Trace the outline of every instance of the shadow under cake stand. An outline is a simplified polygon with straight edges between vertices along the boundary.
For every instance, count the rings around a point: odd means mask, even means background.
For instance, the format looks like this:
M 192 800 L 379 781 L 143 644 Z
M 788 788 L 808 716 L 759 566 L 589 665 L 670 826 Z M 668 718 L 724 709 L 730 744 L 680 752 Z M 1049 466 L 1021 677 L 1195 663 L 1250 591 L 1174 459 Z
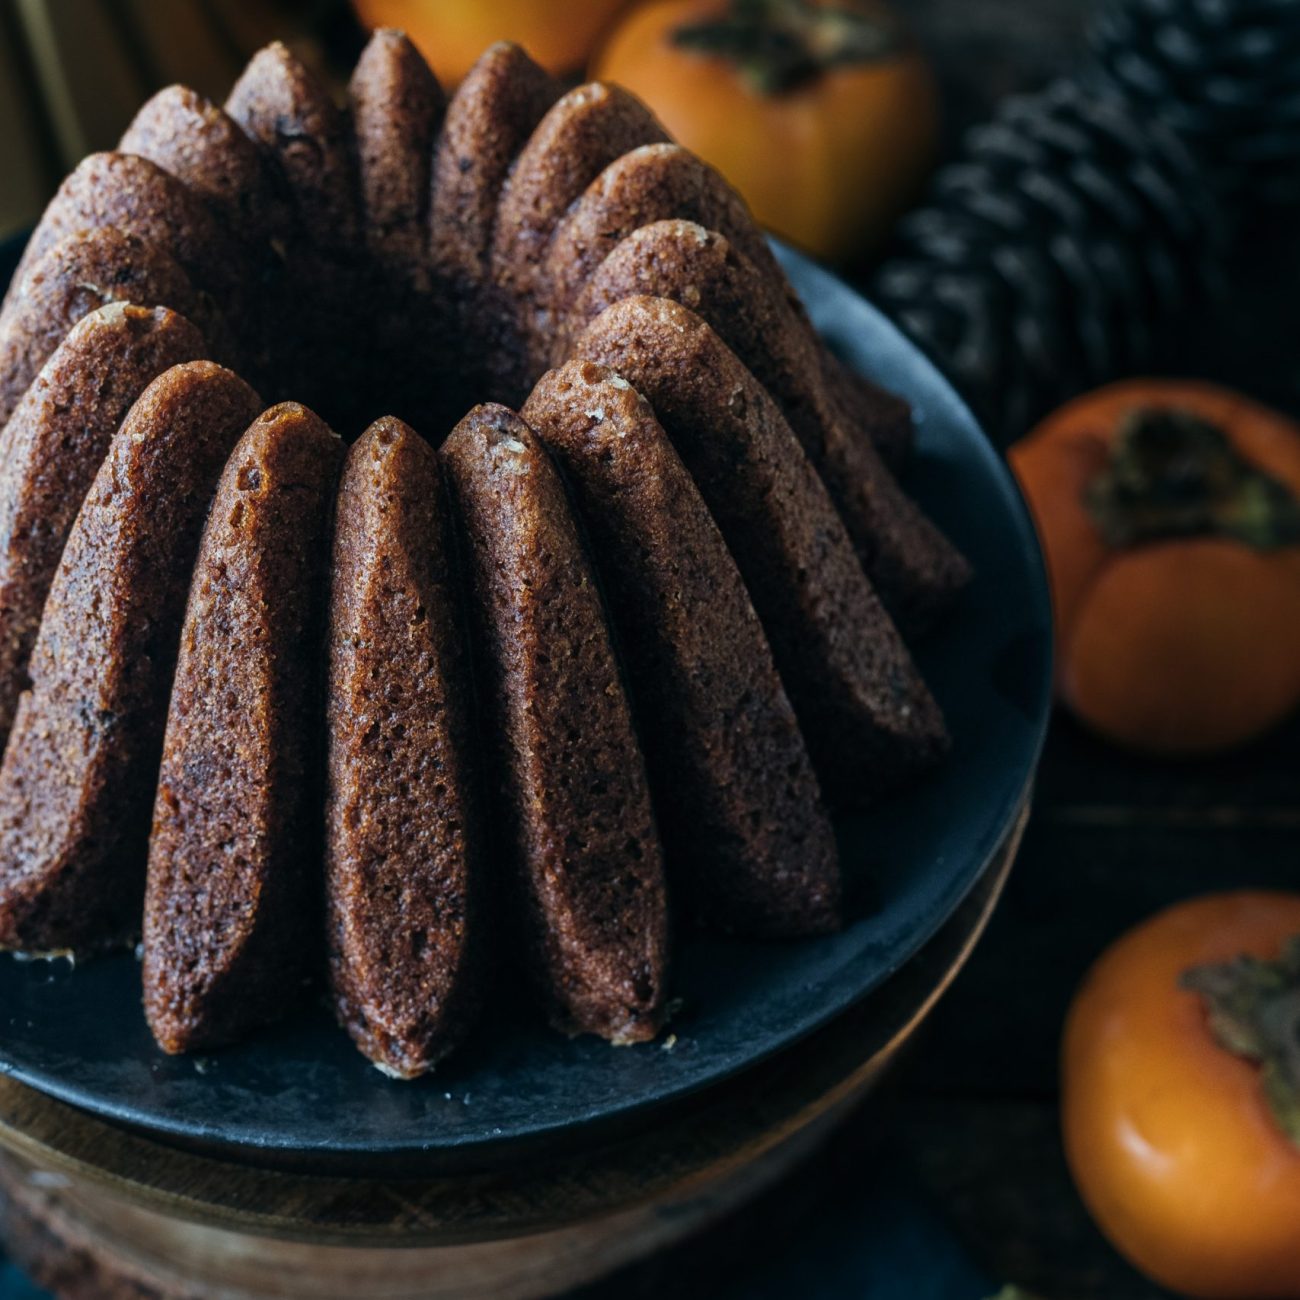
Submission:
M 551 1295 L 593 1280 L 700 1230 L 775 1182 L 818 1145 L 868 1093 L 962 968 L 988 922 L 1015 857 L 1028 813 L 1027 800 L 988 869 L 954 915 L 915 957 L 861 1004 L 780 1055 L 659 1114 L 651 1112 L 639 1130 L 550 1162 L 543 1159 L 507 1172 L 401 1179 L 308 1175 L 186 1152 L 100 1120 L 9 1079 L 0 1078 L 0 1230 L 14 1259 L 67 1300 L 218 1300 L 308 1296 L 316 1300 L 466 1300 L 470 1297 L 517 1300 Z

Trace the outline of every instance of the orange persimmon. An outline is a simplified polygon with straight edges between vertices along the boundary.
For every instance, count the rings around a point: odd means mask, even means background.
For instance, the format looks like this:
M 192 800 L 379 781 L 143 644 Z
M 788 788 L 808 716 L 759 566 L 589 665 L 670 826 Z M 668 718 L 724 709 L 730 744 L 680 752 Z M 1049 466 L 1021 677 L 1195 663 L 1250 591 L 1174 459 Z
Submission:
M 1243 742 L 1282 720 L 1300 703 L 1300 426 L 1254 401 L 1208 384 L 1135 379 L 1078 398 L 1044 420 L 1009 456 L 1043 542 L 1053 592 L 1059 697 L 1087 726 L 1125 745 L 1158 754 L 1189 755 L 1221 750 Z
M 405 31 L 447 89 L 456 86 L 489 44 L 508 39 L 524 47 L 537 62 L 554 74 L 574 73 L 584 67 L 601 34 L 628 0 L 406 0 L 352 0 L 360 21 L 369 28 L 394 27 Z
M 865 0 L 657 0 L 633 8 L 615 27 L 592 67 L 593 76 L 624 85 L 649 104 L 675 139 L 716 167 L 747 200 L 761 224 L 815 255 L 839 260 L 880 242 L 930 171 L 937 138 L 938 102 L 930 67 L 884 4 Z
M 1300 1295 L 1300 1167 L 1296 1110 L 1297 1062 L 1288 1036 L 1297 1032 L 1297 989 L 1300 978 L 1300 894 L 1235 891 L 1176 904 L 1125 935 L 1099 959 L 1082 984 L 1067 1018 L 1062 1055 L 1062 1124 L 1067 1159 L 1082 1198 L 1107 1238 L 1144 1273 L 1179 1294 L 1224 1300 L 1293 1300 Z

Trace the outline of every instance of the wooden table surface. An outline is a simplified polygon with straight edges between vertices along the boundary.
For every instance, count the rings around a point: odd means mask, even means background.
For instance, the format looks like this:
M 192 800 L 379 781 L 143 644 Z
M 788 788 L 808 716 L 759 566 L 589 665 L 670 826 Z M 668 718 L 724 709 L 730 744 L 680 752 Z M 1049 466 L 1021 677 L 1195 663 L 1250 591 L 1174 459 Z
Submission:
M 1300 877 L 1300 720 L 1243 753 L 1210 762 L 1175 766 L 1127 758 L 1058 717 L 1049 741 L 1033 816 L 1019 863 L 987 938 L 884 1098 L 874 1101 L 824 1155 L 733 1223 L 591 1292 L 594 1298 L 710 1295 L 718 1279 L 753 1269 L 823 1225 L 883 1169 L 920 1205 L 933 1208 L 940 1237 L 948 1228 L 991 1280 L 1015 1282 L 1051 1300 L 1145 1300 L 1162 1294 L 1126 1267 L 1090 1224 L 1065 1171 L 1056 1122 L 1056 1056 L 1061 1022 L 1070 994 L 1088 965 L 1120 931 L 1171 901 L 1213 889 L 1244 886 L 1296 887 Z M 1088 0 L 899 0 L 937 61 L 946 95 L 948 147 L 1003 95 L 1037 86 L 1076 57 Z M 1214 318 L 1188 321 L 1180 344 L 1186 373 L 1224 380 L 1300 414 L 1300 373 L 1292 352 L 1300 330 L 1300 228 L 1293 215 L 1247 231 L 1234 260 L 1232 300 Z M 27 159 L 25 189 L 10 184 L 0 219 L 33 208 L 58 163 Z M 59 132 L 69 140 L 96 126 L 68 118 L 44 134 L 49 156 L 57 155 Z M 37 0 L 0 3 L 0 39 L 20 15 L 40 10 Z M 11 180 L 20 174 L 15 143 L 0 158 Z M 0 67 L 0 119 L 15 83 Z M 808 1278 L 810 1297 L 834 1294 L 816 1287 L 815 1267 Z M 129 81 L 142 75 L 139 63 L 117 74 Z

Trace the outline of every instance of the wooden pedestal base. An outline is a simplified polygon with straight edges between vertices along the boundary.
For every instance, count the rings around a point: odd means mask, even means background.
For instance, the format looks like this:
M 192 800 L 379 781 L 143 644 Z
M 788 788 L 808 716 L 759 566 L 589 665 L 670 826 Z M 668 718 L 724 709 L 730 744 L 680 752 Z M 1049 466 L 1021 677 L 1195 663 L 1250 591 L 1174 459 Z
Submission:
M 258 1237 L 176 1220 L 4 1157 L 0 1161 L 0 1228 L 15 1259 L 64 1300 L 206 1300 L 263 1297 L 310 1297 L 317 1300 L 514 1300 L 553 1295 L 601 1276 L 705 1227 L 765 1188 L 816 1145 L 833 1122 L 833 1112 L 784 1145 L 685 1200 L 635 1208 L 551 1231 L 495 1241 L 428 1247 L 342 1247 Z
M 1024 811 L 992 868 L 936 939 L 874 996 L 786 1054 L 708 1092 L 680 1110 L 650 1120 L 648 1129 L 564 1160 L 500 1173 L 396 1180 L 309 1176 L 196 1156 L 113 1127 L 8 1080 L 0 1079 L 0 1234 L 16 1260 L 64 1300 L 295 1300 L 534 1300 L 586 1283 L 701 1229 L 773 1183 L 818 1145 L 867 1093 L 961 968 L 987 922 L 1018 847 Z

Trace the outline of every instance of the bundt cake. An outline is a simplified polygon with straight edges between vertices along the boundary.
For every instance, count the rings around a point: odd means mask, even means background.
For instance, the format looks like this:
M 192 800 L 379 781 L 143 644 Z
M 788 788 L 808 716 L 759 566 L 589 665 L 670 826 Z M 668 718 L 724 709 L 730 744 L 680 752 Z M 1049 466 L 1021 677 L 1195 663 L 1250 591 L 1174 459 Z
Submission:
M 0 745 L 7 738 L 27 676 L 28 663 L 50 587 L 70 531 L 95 474 L 125 416 L 151 382 L 173 366 L 205 357 L 205 343 L 197 327 L 167 307 L 143 308 L 116 301 L 87 314 L 65 335 L 0 432 L 0 619 Z
M 402 422 L 386 416 L 350 448 L 339 488 L 331 580 L 326 701 L 328 772 L 325 856 L 330 954 L 338 1015 L 371 1059 L 392 1075 L 416 1076 L 451 1049 L 468 1028 L 481 996 L 489 883 L 482 794 L 467 683 L 469 670 L 465 602 L 454 554 L 449 502 L 434 447 Z
M 572 361 L 542 377 L 521 412 L 570 477 L 581 513 L 587 520 L 614 626 L 624 647 L 630 686 L 641 705 L 639 723 L 649 762 L 661 781 L 660 822 L 688 904 L 712 924 L 756 934 L 817 933 L 835 928 L 838 916 L 838 867 L 834 839 L 807 750 L 739 570 L 699 491 L 645 401 L 624 378 L 592 362 Z
M 602 603 L 557 471 L 527 423 L 501 405 L 474 407 L 444 444 L 444 455 L 462 526 L 484 673 L 485 735 L 490 741 L 503 859 L 518 872 L 517 907 L 521 941 L 554 1022 L 570 1032 L 593 1032 L 620 1043 L 654 1037 L 662 1014 L 667 958 L 667 891 L 647 780 Z
M 144 913 L 144 1001 L 149 1024 L 161 1046 L 172 1052 L 221 1044 L 278 1015 L 286 995 L 309 969 L 318 917 L 319 819 L 315 664 L 321 641 L 332 498 L 343 445 L 318 416 L 295 403 L 282 403 L 258 416 L 235 445 L 215 490 L 189 588 L 153 808 Z
M 513 45 L 494 45 L 450 97 L 400 32 L 375 33 L 341 103 L 282 45 L 256 54 L 221 108 L 177 86 L 146 103 L 114 152 L 91 155 L 67 178 L 34 231 L 0 313 L 0 948 L 27 953 L 94 953 L 141 937 L 147 1023 L 166 1052 L 217 1047 L 285 1015 L 315 981 L 327 979 L 338 1019 L 374 1065 L 400 1078 L 422 1075 L 472 1031 L 484 1002 L 525 986 L 559 1030 L 636 1043 L 659 1033 L 670 1001 L 670 916 L 761 939 L 827 934 L 845 920 L 832 811 L 865 805 L 942 758 L 948 736 L 907 643 L 948 611 L 970 575 L 966 563 L 895 481 L 911 437 L 907 405 L 851 373 L 823 346 L 741 199 L 622 89 L 594 83 L 565 91 Z
M 21 949 L 86 951 L 138 934 L 145 858 L 181 620 L 206 514 L 224 463 L 261 403 L 252 389 L 234 374 L 208 361 L 193 361 L 170 368 L 152 382 L 131 408 L 115 435 L 75 517 L 48 592 L 0 772 L 0 944 Z

